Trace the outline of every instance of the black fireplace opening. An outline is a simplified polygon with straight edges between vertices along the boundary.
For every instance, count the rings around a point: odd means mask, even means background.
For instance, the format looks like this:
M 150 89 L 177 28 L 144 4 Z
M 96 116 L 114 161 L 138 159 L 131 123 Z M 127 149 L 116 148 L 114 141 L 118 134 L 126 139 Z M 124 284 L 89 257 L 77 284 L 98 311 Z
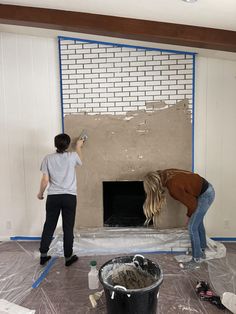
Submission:
M 103 198 L 104 220 L 104 226 L 109 227 L 134 227 L 143 226 L 146 218 L 143 212 L 143 206 L 145 199 L 145 192 L 143 186 L 143 181 L 103 181 Z

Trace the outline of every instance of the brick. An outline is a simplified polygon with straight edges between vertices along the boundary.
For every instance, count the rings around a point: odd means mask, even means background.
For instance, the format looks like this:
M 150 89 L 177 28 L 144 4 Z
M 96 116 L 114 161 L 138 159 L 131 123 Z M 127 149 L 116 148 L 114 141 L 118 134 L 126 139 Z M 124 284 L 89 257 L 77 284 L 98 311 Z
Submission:
M 100 57 L 99 56 L 99 55 L 94 53 L 90 53 L 88 54 L 84 54 L 84 58 L 87 59 L 92 59 Z
M 191 84 L 192 82 L 192 80 L 178 80 L 178 84 Z
M 106 88 L 104 88 L 98 87 L 100 88 L 95 88 L 92 90 L 94 94 L 95 93 L 105 93 L 106 92 Z
M 115 55 L 115 57 L 129 57 L 130 55 L 130 53 L 128 52 L 116 52 Z
M 160 95 L 160 91 L 159 90 L 155 90 L 153 91 L 146 91 L 146 96 L 149 96 Z
M 161 95 L 176 95 L 176 93 L 177 95 L 176 90 L 162 90 L 161 93 Z
M 122 88 L 120 87 L 112 87 L 114 88 L 109 88 L 109 92 L 116 92 L 114 93 L 118 92 L 121 92 L 122 90 Z
M 132 74 L 129 74 L 134 72 L 118 72 L 113 74 L 115 74 L 115 77 L 128 77 L 128 76 Z
M 130 57 L 123 57 L 122 60 L 124 62 L 133 62 L 137 61 L 137 58 L 136 57 L 132 57 L 128 56 Z
M 84 84 L 71 84 L 70 87 L 70 89 L 77 89 L 85 87 L 84 86 Z
M 130 72 L 130 76 L 136 76 L 137 77 L 142 76 L 142 78 L 145 74 L 145 72 L 141 71 L 143 72 Z
M 85 98 L 95 98 L 99 97 L 99 94 L 97 93 L 93 93 L 91 94 L 85 94 Z
M 61 64 L 64 65 L 75 64 L 75 60 L 61 60 Z
M 193 60 L 191 59 L 187 59 L 183 60 L 178 60 L 178 64 L 187 64 L 185 65 L 189 64 L 192 64 L 193 62 Z
M 160 63 L 163 65 L 173 65 L 177 64 L 177 60 L 164 60 Z
M 162 83 L 162 85 L 172 85 L 176 84 L 176 80 L 163 80 Z
M 166 60 L 168 60 L 168 55 L 155 55 L 154 57 L 153 55 L 153 60 L 161 61 Z
M 138 77 L 138 80 L 141 81 L 153 81 L 153 77 L 151 76 L 141 76 L 143 77 Z
M 163 87 L 163 85 L 159 85 L 159 86 L 156 85 L 152 87 L 154 88 L 152 89 L 156 90 L 160 90 L 160 91 L 164 90 L 168 90 L 169 86 L 168 85 L 164 85 Z
M 101 58 L 99 59 L 98 57 L 97 59 L 93 59 L 91 60 L 93 64 L 94 63 L 106 63 L 106 59 L 105 58 Z
M 76 49 L 76 54 L 89 54 L 90 53 L 90 49 L 78 48 L 80 49 Z
M 91 52 L 94 53 L 103 53 L 107 51 L 105 50 L 107 49 L 103 48 L 98 47 L 100 48 L 95 48 L 93 49 L 92 47 Z
M 122 98 L 118 97 L 112 97 L 108 98 L 108 101 L 111 102 L 117 102 L 122 100 Z
M 153 90 L 153 87 L 151 86 L 143 86 L 139 87 L 140 92 L 141 91 L 144 91 Z
M 162 73 L 162 75 L 176 75 L 176 70 L 163 70 Z
M 184 85 L 173 85 L 169 86 L 170 89 L 174 89 L 179 90 L 180 89 L 184 89 Z
M 70 59 L 74 59 L 73 60 L 77 61 L 77 59 L 82 59 L 83 57 L 83 55 L 79 54 L 71 54 L 67 57 Z
M 85 84 L 85 88 L 92 88 L 92 89 L 100 87 L 98 86 L 100 85 L 96 83 L 92 83 L 90 84 Z
M 119 72 L 121 72 L 121 68 L 108 68 L 107 71 L 108 72 L 114 73 Z
M 114 64 L 116 68 L 117 67 L 128 67 L 129 65 L 129 63 L 125 62 L 119 62 Z
M 143 91 L 137 91 L 133 92 L 130 92 L 130 96 L 134 97 L 137 96 L 137 97 L 141 96 L 145 96 L 145 92 Z
M 74 74 L 77 72 L 74 70 L 63 70 L 62 73 L 63 75 L 68 74 Z
M 137 67 L 125 67 L 121 70 L 123 70 L 123 72 L 136 72 L 137 71 Z
M 102 93 L 101 92 L 100 97 L 105 97 L 103 98 L 107 97 L 105 98 L 110 97 L 114 97 L 114 93 L 108 93 L 110 92 L 106 93 Z
M 92 68 L 98 68 L 98 64 L 93 64 L 89 63 L 91 64 L 84 64 L 84 68 L 86 69 L 89 68 L 87 69 Z
M 157 65 L 156 67 L 155 65 L 153 69 L 156 70 L 160 71 L 163 70 L 168 70 L 169 69 L 168 65 Z
M 160 71 L 152 70 L 154 71 L 147 71 L 146 74 L 147 75 L 155 76 L 153 75 L 158 76 L 160 75 Z
M 110 68 L 114 66 L 114 64 L 112 63 L 100 63 L 99 66 L 101 68 Z
M 99 57 L 102 58 L 113 58 L 114 57 L 114 53 L 108 52 L 110 53 L 107 52 L 105 53 L 100 53 Z
M 63 99 L 63 106 L 64 108 L 65 104 L 69 104 L 72 103 L 70 104 L 76 103 L 77 105 L 77 99 Z
M 145 51 L 131 51 L 130 54 L 130 56 L 141 56 L 145 55 Z
M 100 84 L 100 87 L 105 88 L 107 88 L 114 87 L 114 83 L 106 83 L 108 82 Z
M 176 59 L 174 60 L 181 59 L 185 59 L 185 55 L 183 54 L 172 54 L 174 55 L 169 55 L 169 59 Z
M 99 107 L 100 108 L 95 108 L 94 107 L 93 112 L 106 112 L 107 110 L 107 108 L 103 108 Z
M 130 84 L 130 86 L 139 86 L 137 87 L 141 86 L 144 86 L 145 84 L 145 82 L 143 81 L 131 81 Z
M 71 50 L 67 49 L 69 50 L 63 50 L 61 51 L 61 55 L 64 55 L 75 54 L 75 50 Z
M 108 111 L 113 111 L 114 112 L 118 111 L 122 111 L 122 107 L 110 107 L 109 106 Z
M 185 69 L 185 65 L 171 65 L 169 66 L 170 70 L 181 70 Z
M 112 82 L 120 82 L 123 80 L 119 77 L 112 77 L 114 78 L 109 78 L 109 83 Z
M 137 91 L 137 87 L 123 87 L 123 91 Z
M 100 76 L 102 78 L 111 78 L 115 75 L 112 73 L 101 73 Z
M 192 95 L 192 90 L 188 89 L 190 90 L 178 90 L 178 94 L 185 95 Z
M 169 79 L 172 80 L 174 80 L 185 79 L 184 75 L 170 75 Z
M 74 65 L 69 65 L 69 68 L 70 70 L 83 69 L 83 65 L 81 64 L 76 64 Z

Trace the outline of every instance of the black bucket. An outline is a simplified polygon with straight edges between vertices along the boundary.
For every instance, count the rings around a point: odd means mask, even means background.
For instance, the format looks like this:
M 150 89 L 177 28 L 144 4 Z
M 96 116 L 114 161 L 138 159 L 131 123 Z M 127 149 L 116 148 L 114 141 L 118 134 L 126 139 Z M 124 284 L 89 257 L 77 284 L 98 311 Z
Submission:
M 124 256 L 115 258 L 105 263 L 99 270 L 99 279 L 104 289 L 106 300 L 108 314 L 157 314 L 157 304 L 159 293 L 159 288 L 163 280 L 163 272 L 157 264 L 150 260 L 145 258 L 141 255 L 138 254 L 134 256 Z M 139 275 L 134 277 L 135 272 Z

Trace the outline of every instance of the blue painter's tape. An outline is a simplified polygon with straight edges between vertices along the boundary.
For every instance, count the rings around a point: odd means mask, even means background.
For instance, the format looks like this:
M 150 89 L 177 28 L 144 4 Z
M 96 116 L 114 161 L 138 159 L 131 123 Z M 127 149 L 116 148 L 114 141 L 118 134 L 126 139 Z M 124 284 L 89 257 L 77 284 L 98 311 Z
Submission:
M 136 45 L 122 44 L 110 42 L 106 42 L 93 40 L 85 39 L 70 37 L 58 36 L 58 39 L 59 41 L 64 40 L 72 40 L 87 43 L 93 43 L 107 45 L 111 45 L 117 47 L 122 47 L 131 48 L 142 49 L 150 51 L 153 50 L 167 52 L 179 54 L 195 55 L 198 54 L 194 52 L 180 51 L 176 50 L 166 49 L 151 47 L 138 46 Z
M 63 101 L 63 97 L 62 80 L 62 70 L 61 53 L 61 49 L 60 40 L 58 37 L 58 41 L 59 57 L 59 66 L 60 82 L 60 94 L 61 110 L 61 117 L 62 129 L 62 133 L 64 133 L 64 114 Z
M 32 288 L 36 288 L 40 285 L 43 280 L 47 275 L 49 272 L 51 268 L 55 262 L 57 258 L 58 257 L 53 257 L 48 263 L 43 272 L 37 280 L 33 283 Z
M 195 55 L 193 55 L 193 70 L 192 87 L 192 172 L 194 172 L 195 166 L 195 84 L 196 60 Z
M 20 240 L 27 241 L 37 241 L 41 240 L 41 237 L 35 237 L 19 236 L 14 236 L 9 238 L 11 239 L 9 240 L 20 241 Z
M 234 237 L 211 237 L 212 240 L 224 242 L 236 242 L 236 238 Z

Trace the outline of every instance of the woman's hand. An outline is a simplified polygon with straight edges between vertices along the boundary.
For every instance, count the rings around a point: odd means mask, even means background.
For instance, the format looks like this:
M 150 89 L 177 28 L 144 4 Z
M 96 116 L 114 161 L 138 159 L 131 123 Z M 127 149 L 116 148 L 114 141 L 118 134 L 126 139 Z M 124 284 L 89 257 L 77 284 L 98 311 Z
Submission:
M 37 197 L 39 200 L 43 200 L 44 198 L 43 194 L 39 192 L 37 195 Z

